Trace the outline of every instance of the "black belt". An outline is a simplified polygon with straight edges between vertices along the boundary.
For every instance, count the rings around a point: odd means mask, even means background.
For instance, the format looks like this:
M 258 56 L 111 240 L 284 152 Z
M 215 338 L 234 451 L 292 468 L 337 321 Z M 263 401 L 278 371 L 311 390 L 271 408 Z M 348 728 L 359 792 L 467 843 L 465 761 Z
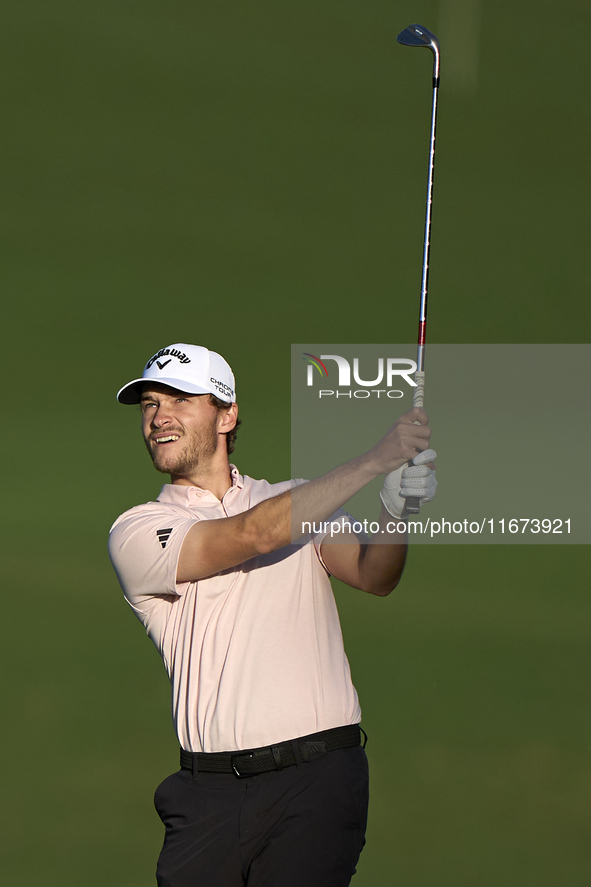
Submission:
M 233 773 L 238 777 L 246 777 L 303 763 L 307 763 L 334 750 L 361 745 L 361 727 L 357 724 L 332 729 L 286 741 L 271 746 L 232 752 L 206 753 L 189 752 L 181 749 L 180 756 L 181 768 L 192 770 L 195 776 L 198 772 L 221 773 Z

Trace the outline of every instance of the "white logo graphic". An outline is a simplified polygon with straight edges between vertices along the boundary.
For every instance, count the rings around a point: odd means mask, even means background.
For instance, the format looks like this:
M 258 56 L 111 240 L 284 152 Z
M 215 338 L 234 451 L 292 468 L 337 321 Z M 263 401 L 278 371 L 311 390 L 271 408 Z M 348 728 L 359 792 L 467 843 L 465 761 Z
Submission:
M 359 365 L 359 358 L 353 358 L 353 366 L 352 373 L 354 382 L 360 388 L 351 390 L 351 365 L 347 359 L 339 355 L 331 354 L 320 354 L 320 361 L 335 361 L 338 374 L 337 388 L 350 389 L 346 392 L 335 389 L 320 389 L 318 394 L 319 398 L 327 396 L 365 398 L 373 396 L 379 397 L 384 393 L 386 397 L 398 399 L 404 397 L 404 391 L 393 388 L 394 383 L 402 381 L 412 388 L 416 388 L 416 382 L 411 378 L 411 374 L 416 372 L 417 366 L 416 361 L 405 358 L 380 358 L 371 370 L 371 374 L 376 377 L 368 379 L 361 378 L 361 373 Z M 319 367 L 311 362 L 307 365 L 307 386 L 311 388 L 314 384 L 314 370 Z M 326 375 L 321 381 L 325 383 L 334 374 L 325 367 Z M 370 372 L 370 368 L 364 366 L 364 374 Z M 377 387 L 383 384 L 383 388 Z

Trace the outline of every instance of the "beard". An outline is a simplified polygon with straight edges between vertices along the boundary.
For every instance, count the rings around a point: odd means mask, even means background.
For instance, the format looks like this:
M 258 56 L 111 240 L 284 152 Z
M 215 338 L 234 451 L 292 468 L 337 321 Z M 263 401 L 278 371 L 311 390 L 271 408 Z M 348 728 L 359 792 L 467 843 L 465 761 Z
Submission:
M 218 437 L 215 418 L 210 427 L 192 431 L 174 429 L 169 433 L 181 433 L 180 441 L 170 444 L 159 445 L 148 440 L 145 442 L 155 467 L 159 472 L 173 476 L 187 477 L 198 468 L 201 470 L 206 469 L 208 463 L 217 451 Z

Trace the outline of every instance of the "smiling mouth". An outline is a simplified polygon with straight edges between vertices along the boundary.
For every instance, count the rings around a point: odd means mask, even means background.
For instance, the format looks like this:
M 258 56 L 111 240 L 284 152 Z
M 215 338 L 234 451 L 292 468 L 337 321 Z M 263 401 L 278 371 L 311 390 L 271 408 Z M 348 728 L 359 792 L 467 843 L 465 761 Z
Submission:
M 169 435 L 157 438 L 153 438 L 153 443 L 157 445 L 161 445 L 177 441 L 180 437 L 180 435 L 176 435 L 172 434 L 173 435 Z

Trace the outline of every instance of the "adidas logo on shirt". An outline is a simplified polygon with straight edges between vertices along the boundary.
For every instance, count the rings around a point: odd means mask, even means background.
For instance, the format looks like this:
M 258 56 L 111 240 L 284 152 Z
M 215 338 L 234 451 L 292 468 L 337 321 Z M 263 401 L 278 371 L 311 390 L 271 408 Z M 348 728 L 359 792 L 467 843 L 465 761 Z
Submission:
M 163 549 L 165 548 L 168 540 L 172 532 L 172 528 L 166 528 L 164 529 L 160 529 L 156 531 L 157 536 Z

